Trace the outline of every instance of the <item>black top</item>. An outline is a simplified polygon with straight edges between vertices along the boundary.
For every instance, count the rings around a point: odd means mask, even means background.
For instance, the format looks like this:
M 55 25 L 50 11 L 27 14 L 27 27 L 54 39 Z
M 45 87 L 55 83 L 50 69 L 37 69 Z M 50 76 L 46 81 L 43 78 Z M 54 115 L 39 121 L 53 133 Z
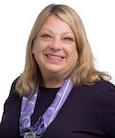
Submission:
M 42 138 L 115 138 L 115 86 L 109 82 L 103 80 L 93 85 L 89 86 L 85 85 L 82 85 L 78 87 L 74 87 L 71 92 L 65 103 L 59 112 L 57 116 L 53 122 L 50 125 Z M 4 111 L 1 124 L 0 125 L 0 138 L 21 138 L 19 135 L 19 118 L 20 114 L 21 102 L 22 98 L 18 95 L 15 89 L 15 81 L 12 85 L 10 93 L 8 98 L 5 103 L 4 107 Z M 40 87 L 40 97 L 41 98 L 37 99 L 35 110 L 32 116 L 32 126 L 37 121 L 38 117 L 42 115 L 43 113 L 51 103 L 53 100 L 58 90 L 58 88 L 51 88 L 53 89 Z

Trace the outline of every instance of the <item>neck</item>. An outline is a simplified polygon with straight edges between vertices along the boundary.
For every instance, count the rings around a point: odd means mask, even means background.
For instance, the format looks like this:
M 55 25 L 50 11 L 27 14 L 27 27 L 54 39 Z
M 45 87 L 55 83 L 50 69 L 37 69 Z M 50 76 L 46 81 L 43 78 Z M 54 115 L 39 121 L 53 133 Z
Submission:
M 57 88 L 62 86 L 64 82 L 63 78 L 62 80 L 58 78 L 52 77 L 53 78 L 50 77 L 48 78 L 43 78 L 42 83 L 43 86 L 47 88 Z

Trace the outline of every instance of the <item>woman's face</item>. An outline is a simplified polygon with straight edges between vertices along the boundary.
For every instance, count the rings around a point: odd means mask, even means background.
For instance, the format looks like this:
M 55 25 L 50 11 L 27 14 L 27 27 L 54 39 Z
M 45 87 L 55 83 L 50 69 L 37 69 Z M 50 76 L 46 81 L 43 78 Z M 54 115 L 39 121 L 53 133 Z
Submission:
M 64 22 L 57 17 L 53 15 L 51 15 L 46 21 L 40 30 L 36 39 L 34 43 L 34 48 L 33 46 L 32 53 L 34 54 L 35 60 L 36 60 L 42 74 L 43 75 L 46 77 L 48 75 L 54 74 L 58 76 L 65 76 L 65 77 L 72 71 L 76 64 L 78 57 L 78 55 L 75 41 L 75 37 L 71 29 L 68 24 Z

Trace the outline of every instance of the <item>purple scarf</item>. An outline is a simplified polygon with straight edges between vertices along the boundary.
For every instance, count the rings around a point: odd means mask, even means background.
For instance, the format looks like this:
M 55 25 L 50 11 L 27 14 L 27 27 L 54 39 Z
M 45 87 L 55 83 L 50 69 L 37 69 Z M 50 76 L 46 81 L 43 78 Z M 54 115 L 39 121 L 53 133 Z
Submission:
M 20 123 L 20 132 L 22 136 L 23 134 L 25 138 L 26 136 L 24 135 L 29 135 L 29 137 L 32 133 L 33 138 L 39 136 L 37 137 L 41 137 L 44 132 L 45 132 L 47 128 L 53 121 L 56 117 L 59 111 L 65 102 L 70 93 L 71 90 L 73 86 L 72 80 L 71 79 L 67 79 L 57 93 L 55 98 L 54 100 L 44 113 L 38 120 L 34 126 L 32 128 L 31 123 L 31 115 L 33 114 L 36 102 L 37 96 L 38 95 L 39 97 L 39 85 L 36 87 L 34 95 L 25 97 L 25 95 L 22 100 L 21 111 L 19 123 Z

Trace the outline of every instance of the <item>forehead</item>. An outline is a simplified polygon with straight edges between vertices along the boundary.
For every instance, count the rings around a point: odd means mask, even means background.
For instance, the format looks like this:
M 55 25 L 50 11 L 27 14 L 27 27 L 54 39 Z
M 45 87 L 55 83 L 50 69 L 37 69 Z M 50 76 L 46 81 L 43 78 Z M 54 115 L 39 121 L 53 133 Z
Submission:
M 69 25 L 65 22 L 60 19 L 54 15 L 50 15 L 52 16 L 49 16 L 45 22 L 40 30 L 41 31 L 49 31 L 53 32 L 57 34 L 64 33 L 69 33 L 73 34 L 73 33 Z

